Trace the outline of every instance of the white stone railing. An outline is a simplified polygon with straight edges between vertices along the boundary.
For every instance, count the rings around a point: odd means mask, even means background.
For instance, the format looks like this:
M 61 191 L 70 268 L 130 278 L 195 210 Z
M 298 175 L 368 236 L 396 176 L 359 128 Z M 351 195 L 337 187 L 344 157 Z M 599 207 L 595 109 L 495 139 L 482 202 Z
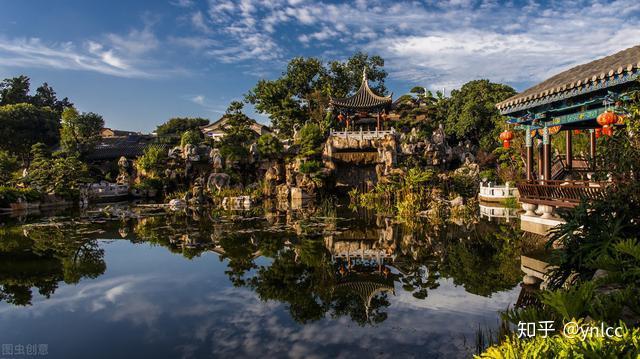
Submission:
M 489 199 L 499 199 L 514 198 L 518 196 L 518 192 L 516 187 L 512 186 L 508 183 L 504 185 L 495 185 L 490 182 L 485 184 L 481 181 L 480 186 L 479 196 Z
M 361 130 L 357 131 L 337 131 L 331 130 L 330 135 L 331 136 L 346 138 L 350 138 L 362 140 L 367 139 L 374 139 L 381 138 L 387 135 L 393 135 L 397 132 L 393 129 L 389 130 L 379 131 L 378 130 L 370 131 L 369 130 L 365 131 Z
M 517 218 L 518 214 L 518 208 L 496 207 L 479 205 L 480 209 L 480 216 L 486 217 L 490 219 L 495 218 L 501 218 L 506 219 L 507 223 L 512 218 Z

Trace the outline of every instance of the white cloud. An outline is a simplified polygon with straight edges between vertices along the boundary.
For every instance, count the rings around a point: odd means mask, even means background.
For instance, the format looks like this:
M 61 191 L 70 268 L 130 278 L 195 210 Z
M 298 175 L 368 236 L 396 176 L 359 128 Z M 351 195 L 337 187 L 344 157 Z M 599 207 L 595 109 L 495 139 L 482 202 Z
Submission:
M 207 54 L 220 61 L 230 63 L 244 61 L 256 63 L 280 61 L 298 54 L 289 42 L 292 37 L 312 52 L 327 54 L 326 48 L 335 49 L 342 57 L 360 49 L 384 56 L 391 78 L 435 88 L 452 88 L 472 79 L 483 78 L 515 84 L 530 84 L 571 66 L 638 44 L 640 37 L 640 3 L 633 0 L 615 0 L 606 4 L 596 1 L 550 3 L 543 6 L 533 1 L 520 5 L 508 2 L 460 0 L 419 2 L 406 0 L 391 3 L 380 1 L 357 1 L 353 3 L 343 3 L 277 0 L 273 1 L 247 0 L 236 2 L 209 0 L 209 20 L 215 22 L 221 27 L 216 34 L 221 40 L 219 45 L 208 48 Z
M 172 5 L 185 8 L 191 7 L 194 5 L 193 0 L 177 0 L 169 2 L 172 4 Z
M 196 95 L 191 98 L 191 101 L 197 104 L 202 105 L 204 104 L 205 98 L 203 95 Z
M 86 49 L 80 49 L 74 43 L 47 44 L 36 38 L 23 38 L 11 39 L 0 37 L 0 66 L 15 67 L 28 67 L 91 71 L 121 77 L 153 77 L 154 73 L 131 66 L 127 61 L 118 57 L 110 50 L 105 50 L 101 44 L 94 42 L 87 42 Z
M 157 60 L 149 55 L 159 49 L 160 42 L 148 24 L 141 30 L 133 29 L 124 35 L 109 33 L 97 38 L 78 43 L 70 42 L 46 42 L 39 38 L 12 38 L 0 36 L 0 66 L 9 67 L 29 67 L 89 71 L 120 77 L 160 77 L 184 72 L 184 70 L 173 68 L 161 68 Z
M 191 22 L 194 27 L 195 28 L 200 31 L 204 33 L 210 33 L 212 32 L 211 28 L 207 25 L 206 20 L 202 12 L 201 11 L 197 11 L 191 15 Z

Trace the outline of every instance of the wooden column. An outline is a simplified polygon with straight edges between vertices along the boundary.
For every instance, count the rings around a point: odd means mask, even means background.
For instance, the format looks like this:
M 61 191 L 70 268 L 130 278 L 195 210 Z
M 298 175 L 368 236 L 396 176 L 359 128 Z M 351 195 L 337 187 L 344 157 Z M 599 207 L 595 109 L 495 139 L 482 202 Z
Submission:
M 543 167 L 544 180 L 550 180 L 551 170 L 551 147 L 549 135 L 549 131 L 547 127 L 544 127 L 543 130 Z
M 572 135 L 571 130 L 566 130 L 565 149 L 566 154 L 565 155 L 565 162 L 566 160 L 565 166 L 566 170 L 571 170 L 572 168 Z
M 591 128 L 590 133 L 590 158 L 592 169 L 593 170 L 595 170 L 596 147 L 596 137 L 595 130 Z
M 537 145 L 538 152 L 537 157 L 538 168 L 537 171 L 537 178 L 538 180 L 543 179 L 544 165 L 543 161 L 544 157 L 543 152 L 543 146 L 539 139 Z
M 380 131 L 380 126 L 381 114 L 382 113 L 378 112 L 377 117 L 377 125 L 376 130 L 379 131 Z
M 534 155 L 533 150 L 533 146 L 530 126 L 527 126 L 525 130 L 526 157 L 526 180 L 529 181 L 533 179 L 532 173 L 533 171 L 533 157 Z

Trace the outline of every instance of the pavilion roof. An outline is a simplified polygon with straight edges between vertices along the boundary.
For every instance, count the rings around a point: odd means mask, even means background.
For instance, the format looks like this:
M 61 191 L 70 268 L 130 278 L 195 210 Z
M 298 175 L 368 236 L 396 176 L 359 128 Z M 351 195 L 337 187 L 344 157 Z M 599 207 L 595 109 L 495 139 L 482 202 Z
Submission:
M 373 110 L 391 106 L 392 102 L 392 94 L 388 96 L 378 96 L 369 87 L 365 69 L 363 72 L 363 77 L 361 85 L 357 92 L 352 96 L 344 98 L 330 98 L 330 105 L 338 108 L 349 109 L 358 111 L 363 110 Z
M 499 103 L 495 106 L 504 114 L 511 113 L 534 107 L 546 103 L 550 103 L 591 91 L 609 87 L 629 81 L 634 78 L 633 74 L 637 72 L 640 67 L 640 44 L 609 56 L 585 64 L 579 65 L 558 74 L 526 90 Z

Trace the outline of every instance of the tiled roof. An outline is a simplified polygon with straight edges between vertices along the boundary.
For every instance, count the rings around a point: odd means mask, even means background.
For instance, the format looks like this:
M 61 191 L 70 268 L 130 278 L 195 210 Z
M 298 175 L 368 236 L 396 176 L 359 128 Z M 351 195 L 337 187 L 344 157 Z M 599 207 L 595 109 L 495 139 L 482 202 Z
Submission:
M 129 136 L 131 137 L 119 138 L 115 137 L 109 138 L 104 138 L 91 152 L 86 155 L 87 160 L 115 160 L 123 156 L 129 159 L 132 159 L 142 155 L 146 147 L 153 144 L 151 140 L 145 137 Z M 167 150 L 168 150 L 168 146 L 164 144 L 157 144 Z
M 392 95 L 384 97 L 376 95 L 369 87 L 365 71 L 363 71 L 363 79 L 360 88 L 353 96 L 345 98 L 331 98 L 330 103 L 333 107 L 357 110 L 369 110 L 389 106 L 392 104 Z
M 509 108 L 515 107 L 519 110 L 525 109 L 538 104 L 541 99 L 566 92 L 574 91 L 577 89 L 588 87 L 598 83 L 604 83 L 614 78 L 624 76 L 635 71 L 640 68 L 640 45 L 638 45 L 589 63 L 577 66 L 556 75 L 520 93 L 497 104 L 496 107 L 504 113 L 511 112 Z

